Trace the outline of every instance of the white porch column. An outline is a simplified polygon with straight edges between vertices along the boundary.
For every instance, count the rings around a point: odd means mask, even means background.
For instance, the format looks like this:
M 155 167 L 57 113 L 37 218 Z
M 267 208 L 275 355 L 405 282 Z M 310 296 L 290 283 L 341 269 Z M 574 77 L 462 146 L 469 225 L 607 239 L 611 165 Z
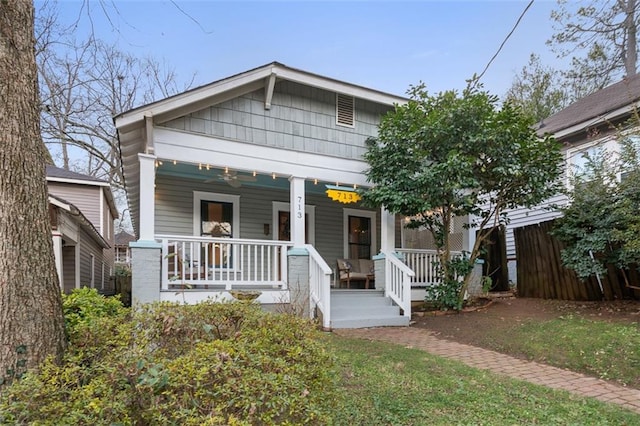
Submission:
M 305 243 L 305 180 L 302 178 L 293 176 L 289 178 L 290 184 L 290 231 L 291 239 L 295 247 L 303 247 Z
M 382 207 L 381 210 L 381 252 L 393 252 L 395 248 L 395 215 L 389 212 L 386 208 Z
M 63 270 L 62 244 L 62 234 L 54 231 L 52 234 L 53 241 L 54 255 L 56 267 L 57 274 L 59 279 L 59 284 L 62 291 L 64 291 Z
M 140 168 L 139 183 L 139 190 L 140 194 L 139 199 L 139 241 L 155 241 L 155 174 L 155 166 L 156 156 L 147 154 L 138 154 Z

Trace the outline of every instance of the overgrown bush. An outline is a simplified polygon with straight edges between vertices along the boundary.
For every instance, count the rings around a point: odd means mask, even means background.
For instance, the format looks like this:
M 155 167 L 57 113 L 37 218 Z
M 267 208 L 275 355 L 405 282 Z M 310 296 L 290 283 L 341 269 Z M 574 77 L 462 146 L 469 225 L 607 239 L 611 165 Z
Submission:
M 206 302 L 196 305 L 154 304 L 134 313 L 132 318 L 109 316 L 79 321 L 61 367 L 48 361 L 39 374 L 30 374 L 6 390 L 0 400 L 0 423 L 5 424 L 176 424 L 182 425 L 313 424 L 325 424 L 334 394 L 336 376 L 332 358 L 318 339 L 318 332 L 310 321 L 291 316 L 265 313 L 255 304 Z M 110 336 L 98 335 L 95 324 L 108 331 Z
M 446 274 L 438 261 L 433 266 L 435 267 L 437 276 L 441 282 L 433 285 L 427 286 L 426 291 L 425 301 L 433 305 L 436 309 L 461 311 L 465 299 L 459 297 L 464 285 L 463 278 L 470 273 L 473 267 L 466 253 L 461 256 L 455 257 L 449 260 L 445 261 L 449 274 Z

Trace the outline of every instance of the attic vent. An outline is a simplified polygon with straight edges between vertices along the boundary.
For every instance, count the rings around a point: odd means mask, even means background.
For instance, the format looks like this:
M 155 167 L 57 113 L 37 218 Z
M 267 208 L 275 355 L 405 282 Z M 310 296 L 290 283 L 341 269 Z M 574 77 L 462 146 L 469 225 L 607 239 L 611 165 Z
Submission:
M 339 125 L 353 127 L 355 122 L 354 113 L 354 98 L 350 96 L 337 93 L 336 96 L 336 123 Z

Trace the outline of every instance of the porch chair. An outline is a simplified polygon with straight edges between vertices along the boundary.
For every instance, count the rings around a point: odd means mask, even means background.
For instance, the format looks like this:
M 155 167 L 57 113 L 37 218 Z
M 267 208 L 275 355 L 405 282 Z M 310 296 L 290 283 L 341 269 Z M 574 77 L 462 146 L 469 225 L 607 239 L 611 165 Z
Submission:
M 367 259 L 337 259 L 337 266 L 339 282 L 339 287 L 341 287 L 343 283 L 346 283 L 346 287 L 350 289 L 351 281 L 365 281 L 365 289 L 369 289 L 370 281 L 375 281 L 375 273 L 373 260 Z

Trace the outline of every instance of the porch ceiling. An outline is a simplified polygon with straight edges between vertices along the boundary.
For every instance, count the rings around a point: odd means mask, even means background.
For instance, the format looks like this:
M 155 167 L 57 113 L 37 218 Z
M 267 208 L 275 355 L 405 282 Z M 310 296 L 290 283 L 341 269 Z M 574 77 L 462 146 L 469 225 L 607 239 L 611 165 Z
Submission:
M 219 183 L 225 182 L 222 177 L 224 173 L 225 169 L 210 167 L 208 171 L 204 165 L 200 168 L 198 164 L 182 163 L 177 162 L 175 165 L 170 161 L 162 161 L 155 170 L 157 175 L 169 176 L 186 179 L 191 179 L 202 182 L 212 179 Z M 290 184 L 287 176 L 276 176 L 274 180 L 273 175 L 256 172 L 255 181 L 251 181 L 241 180 L 242 187 L 259 187 L 267 189 L 289 191 Z M 309 194 L 324 194 L 326 190 L 325 184 L 334 184 L 337 182 L 317 182 L 309 180 L 305 182 L 305 191 Z M 253 172 L 244 170 L 233 170 L 229 169 L 229 172 L 235 173 L 239 176 L 253 178 Z

